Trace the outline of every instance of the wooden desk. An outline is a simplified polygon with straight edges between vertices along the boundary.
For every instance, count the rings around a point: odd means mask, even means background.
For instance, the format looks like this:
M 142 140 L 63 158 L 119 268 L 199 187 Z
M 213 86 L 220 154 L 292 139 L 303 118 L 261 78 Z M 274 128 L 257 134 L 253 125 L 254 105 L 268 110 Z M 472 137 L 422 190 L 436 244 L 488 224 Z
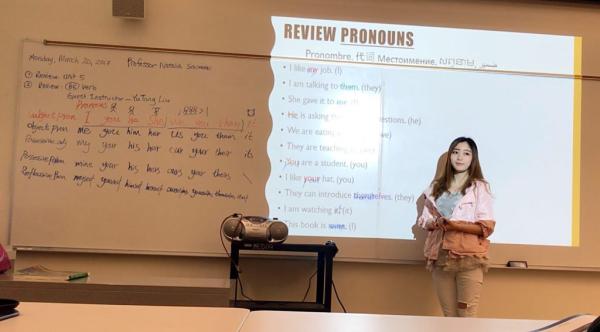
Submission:
M 319 332 L 343 331 L 348 332 L 360 331 L 393 332 L 400 331 L 437 332 L 441 331 L 450 332 L 454 331 L 461 332 L 508 332 L 530 331 L 552 323 L 555 321 L 535 320 L 501 319 L 473 318 L 454 318 L 417 316 L 330 313 L 269 311 L 254 311 L 248 317 L 244 323 L 240 332 L 302 332 L 306 331 Z
M 74 280 L 70 282 L 32 281 L 14 280 L 12 275 L 0 275 L 0 298 L 12 298 L 20 301 L 35 302 L 85 303 L 94 304 L 167 305 L 229 307 L 230 285 L 230 279 L 198 278 L 159 278 L 145 276 L 143 279 L 135 276 L 119 275 L 109 277 L 101 277 L 92 275 L 87 278 Z
M 0 331 L 5 332 L 57 331 L 64 332 L 83 332 L 132 331 L 156 332 L 173 331 L 181 332 L 202 331 L 228 332 L 238 331 L 249 313 L 248 309 L 233 308 L 179 307 L 112 305 L 77 304 L 40 303 L 25 303 L 20 304 L 17 308 L 21 315 L 0 322 Z

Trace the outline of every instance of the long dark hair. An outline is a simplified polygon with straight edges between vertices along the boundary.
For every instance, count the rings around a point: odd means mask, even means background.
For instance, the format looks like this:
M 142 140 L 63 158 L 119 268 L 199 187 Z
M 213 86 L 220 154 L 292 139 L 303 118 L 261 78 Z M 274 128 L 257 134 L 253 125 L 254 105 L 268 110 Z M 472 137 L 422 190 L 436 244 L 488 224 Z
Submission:
M 434 180 L 432 194 L 437 199 L 450 188 L 455 172 L 451 163 L 450 158 L 453 151 L 459 143 L 466 142 L 469 146 L 472 152 L 472 160 L 468 172 L 468 177 L 461 189 L 461 192 L 464 196 L 466 188 L 470 187 L 476 180 L 486 182 L 483 175 L 478 156 L 478 149 L 474 140 L 467 137 L 457 137 L 450 145 L 446 156 L 444 173 L 443 171 L 439 177 Z

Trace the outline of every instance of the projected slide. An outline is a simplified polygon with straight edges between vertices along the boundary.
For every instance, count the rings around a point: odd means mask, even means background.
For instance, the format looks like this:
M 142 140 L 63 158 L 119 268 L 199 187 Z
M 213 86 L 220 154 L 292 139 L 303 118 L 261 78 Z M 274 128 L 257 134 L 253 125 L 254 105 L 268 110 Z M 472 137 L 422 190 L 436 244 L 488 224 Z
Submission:
M 274 85 L 269 103 L 274 126 L 267 145 L 272 171 L 265 190 L 271 215 L 287 222 L 292 235 L 307 236 L 413 239 L 412 227 L 418 214 L 416 201 L 435 175 L 438 160 L 453 139 L 459 136 L 470 136 L 478 143 L 483 171 L 494 193 L 497 225 L 492 241 L 502 243 L 578 246 L 577 176 L 579 89 L 573 76 L 578 70 L 580 42 L 577 37 L 321 20 L 281 17 L 272 17 L 276 38 L 271 63 L 274 76 Z

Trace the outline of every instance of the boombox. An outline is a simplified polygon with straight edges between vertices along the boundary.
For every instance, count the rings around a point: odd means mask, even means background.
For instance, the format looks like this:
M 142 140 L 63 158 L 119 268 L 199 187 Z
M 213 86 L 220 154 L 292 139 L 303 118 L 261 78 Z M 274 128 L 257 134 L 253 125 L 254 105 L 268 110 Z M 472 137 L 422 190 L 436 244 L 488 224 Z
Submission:
M 230 241 L 249 242 L 280 243 L 286 240 L 288 235 L 288 228 L 285 223 L 277 220 L 276 218 L 272 220 L 264 217 L 256 216 L 244 216 L 241 214 L 233 214 L 225 219 L 222 223 L 221 230 L 222 234 Z

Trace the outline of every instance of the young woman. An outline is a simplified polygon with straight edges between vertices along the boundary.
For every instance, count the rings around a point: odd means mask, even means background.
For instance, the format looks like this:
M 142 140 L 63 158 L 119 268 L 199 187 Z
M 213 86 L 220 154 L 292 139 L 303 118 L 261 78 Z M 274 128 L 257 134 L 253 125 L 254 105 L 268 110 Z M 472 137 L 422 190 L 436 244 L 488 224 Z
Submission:
M 449 316 L 471 317 L 476 316 L 483 280 L 483 274 L 487 269 L 489 240 L 486 239 L 494 230 L 495 223 L 492 212 L 492 198 L 488 184 L 484 179 L 478 157 L 477 146 L 471 138 L 460 137 L 451 142 L 447 155 L 445 168 L 441 176 L 435 179 L 425 193 L 425 206 L 417 223 L 428 231 L 424 251 L 428 269 L 432 271 L 433 280 L 444 315 Z

